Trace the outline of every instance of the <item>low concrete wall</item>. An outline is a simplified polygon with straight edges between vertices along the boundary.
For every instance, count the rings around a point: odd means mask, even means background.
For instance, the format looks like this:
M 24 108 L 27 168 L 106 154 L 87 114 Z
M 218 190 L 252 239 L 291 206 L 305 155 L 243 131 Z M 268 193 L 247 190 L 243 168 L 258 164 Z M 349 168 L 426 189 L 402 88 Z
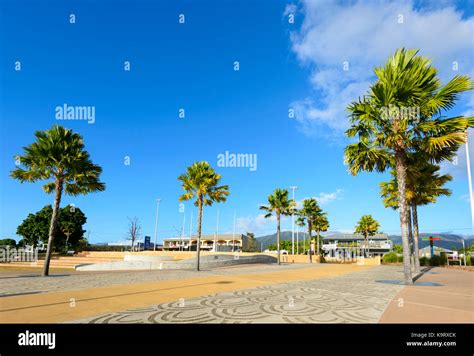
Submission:
M 112 258 L 123 259 L 125 255 L 136 256 L 156 256 L 171 257 L 176 260 L 184 260 L 196 257 L 196 251 L 152 251 L 130 252 L 96 251 L 91 251 L 89 252 L 85 251 L 88 257 L 101 258 Z M 308 255 L 282 255 L 281 256 L 282 261 L 293 263 L 309 263 L 309 259 Z M 244 252 L 235 252 L 240 256 L 268 255 L 276 258 L 277 254 L 274 253 Z M 233 256 L 234 252 L 215 252 L 201 251 L 201 256 L 214 255 L 226 255 Z M 313 256 L 313 262 L 317 261 L 317 256 Z
M 132 253 L 128 253 L 124 255 L 124 261 L 136 261 L 153 262 L 157 262 L 170 261 L 174 260 L 174 257 L 170 256 L 166 256 L 146 255 Z
M 77 271 L 95 271 L 118 270 L 145 270 L 168 269 L 194 269 L 196 265 L 196 258 L 177 261 L 152 261 L 129 261 L 107 262 L 96 264 L 79 265 L 75 267 Z M 221 255 L 218 254 L 214 255 L 201 256 L 200 265 L 203 268 L 212 268 L 243 264 L 264 263 L 274 263 L 278 260 L 275 257 L 264 255 L 243 256 L 237 255 Z

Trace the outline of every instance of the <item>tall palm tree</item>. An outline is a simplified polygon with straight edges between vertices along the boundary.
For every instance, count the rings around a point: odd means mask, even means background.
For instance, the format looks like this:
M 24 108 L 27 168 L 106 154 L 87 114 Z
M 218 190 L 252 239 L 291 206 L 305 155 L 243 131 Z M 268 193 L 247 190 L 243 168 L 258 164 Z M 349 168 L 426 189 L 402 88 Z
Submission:
M 11 177 L 18 180 L 22 183 L 46 180 L 51 180 L 42 187 L 46 193 L 55 193 L 52 216 L 49 231 L 48 243 L 43 272 L 43 276 L 48 276 L 53 243 L 57 229 L 58 215 L 61 199 L 63 193 L 74 196 L 105 190 L 105 184 L 99 181 L 99 177 L 102 171 L 101 167 L 92 163 L 89 154 L 84 148 L 83 138 L 79 134 L 56 124 L 49 130 L 35 132 L 36 141 L 30 145 L 24 148 L 24 154 L 16 157 L 21 166 L 11 172 Z
M 312 263 L 312 257 L 311 244 L 313 227 L 313 223 L 318 215 L 321 211 L 321 209 L 318 204 L 316 198 L 311 198 L 307 199 L 304 199 L 302 208 L 296 211 L 297 218 L 296 223 L 300 226 L 307 225 L 308 229 L 308 239 L 310 248 L 308 253 L 309 257 L 309 262 Z
M 409 205 L 409 209 L 410 213 L 409 220 L 413 222 L 413 244 L 414 266 L 415 273 L 420 274 L 419 249 L 419 228 L 417 206 L 425 205 L 436 202 L 438 197 L 451 195 L 451 190 L 442 187 L 453 178 L 449 175 L 442 175 L 439 173 L 440 167 L 425 160 L 418 156 L 408 158 L 409 166 L 407 170 L 407 181 L 406 198 Z M 392 169 L 391 173 L 393 177 L 389 182 L 382 182 L 380 185 L 380 192 L 385 206 L 398 210 L 398 191 L 396 174 Z
M 202 222 L 203 206 L 210 206 L 215 202 L 225 202 L 229 193 L 229 189 L 228 185 L 219 185 L 221 175 L 217 174 L 208 162 L 203 161 L 199 162 L 196 162 L 187 168 L 186 172 L 177 178 L 182 182 L 182 189 L 187 193 L 185 193 L 179 197 L 179 201 L 186 201 L 194 198 L 196 199 L 195 204 L 198 208 L 197 243 L 196 249 L 197 253 L 196 266 L 196 271 L 200 271 L 200 249 L 202 226 Z
M 323 232 L 327 231 L 329 228 L 329 222 L 327 218 L 327 213 L 322 211 L 318 213 L 313 222 L 314 230 L 316 231 L 317 235 L 317 253 L 316 253 L 319 257 L 320 253 L 320 239 L 321 241 L 320 233 Z
M 358 141 L 347 146 L 345 150 L 345 159 L 350 171 L 354 175 L 361 171 L 374 171 L 383 172 L 390 167 L 395 168 L 399 193 L 399 206 L 404 262 L 404 280 L 407 285 L 413 283 L 409 258 L 410 254 L 408 236 L 408 204 L 406 198 L 406 185 L 407 155 L 417 153 L 425 154 L 438 163 L 444 159 L 452 159 L 455 153 L 466 140 L 468 127 L 474 127 L 474 117 L 465 118 L 461 116 L 446 118 L 441 113 L 453 107 L 460 93 L 472 89 L 473 85 L 469 77 L 456 75 L 443 87 L 429 59 L 418 55 L 418 51 L 399 49 L 387 62 L 384 67 L 374 69 L 377 79 L 365 96 L 350 104 L 348 109 L 351 114 L 351 126 L 346 133 L 349 138 L 358 137 Z
M 282 189 L 276 188 L 272 194 L 268 196 L 268 205 L 261 205 L 260 209 L 267 212 L 264 218 L 268 218 L 275 214 L 277 221 L 277 256 L 278 264 L 281 265 L 280 256 L 280 232 L 281 216 L 293 215 L 294 211 L 295 203 L 292 199 L 289 199 L 289 193 L 287 189 Z
M 355 232 L 363 235 L 364 237 L 364 243 L 367 255 L 369 252 L 369 236 L 374 236 L 378 231 L 380 227 L 380 224 L 370 215 L 363 215 L 357 224 L 355 228 Z

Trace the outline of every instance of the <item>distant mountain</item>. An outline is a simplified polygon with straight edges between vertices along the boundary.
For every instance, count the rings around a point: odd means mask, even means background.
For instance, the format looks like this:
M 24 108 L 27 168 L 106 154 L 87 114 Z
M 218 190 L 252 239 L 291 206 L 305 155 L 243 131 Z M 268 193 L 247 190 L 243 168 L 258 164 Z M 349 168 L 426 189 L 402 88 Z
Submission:
M 448 249 L 454 249 L 452 248 L 458 249 L 462 248 L 462 243 L 463 237 L 459 235 L 447 233 L 420 233 L 420 238 L 427 238 L 431 236 L 440 238 L 442 240 L 434 241 L 434 245 L 440 247 Z M 390 235 L 389 239 L 395 244 L 401 245 L 402 243 L 400 235 Z M 429 241 L 420 239 L 419 244 L 420 248 L 425 248 L 423 247 L 429 246 Z M 465 246 L 468 247 L 474 243 L 474 239 L 465 239 Z
M 441 237 L 442 240 L 436 241 L 435 240 L 434 245 L 448 249 L 452 249 L 454 248 L 458 249 L 462 248 L 462 243 L 463 237 L 459 235 L 447 233 L 434 234 L 432 233 L 421 233 L 419 237 L 423 238 L 431 236 L 436 237 Z M 277 238 L 277 233 L 267 235 L 256 238 L 259 247 L 262 243 L 265 250 L 269 245 L 276 244 Z M 280 237 L 282 241 L 291 241 L 292 235 L 292 231 L 282 231 Z M 401 245 L 401 235 L 390 235 L 389 238 L 395 244 Z M 474 236 L 466 236 L 464 239 L 466 248 L 469 246 L 474 244 Z M 299 240 L 307 239 L 308 234 L 300 231 L 299 236 Z M 420 240 L 420 248 L 428 246 L 430 241 Z M 325 233 L 324 236 L 338 233 L 332 230 L 331 232 Z M 295 242 L 296 240 L 296 231 L 295 233 Z
M 262 236 L 256 238 L 257 242 L 257 246 L 261 246 L 262 243 L 263 245 L 263 250 L 264 250 L 269 246 L 267 245 L 276 244 L 277 239 L 277 235 L 275 232 L 274 234 Z M 292 237 L 292 232 L 290 231 L 281 231 L 280 238 L 281 241 L 291 241 Z M 307 239 L 308 234 L 300 231 L 298 235 L 299 235 L 299 241 L 303 241 L 303 239 Z M 296 242 L 296 233 L 295 231 L 295 244 Z

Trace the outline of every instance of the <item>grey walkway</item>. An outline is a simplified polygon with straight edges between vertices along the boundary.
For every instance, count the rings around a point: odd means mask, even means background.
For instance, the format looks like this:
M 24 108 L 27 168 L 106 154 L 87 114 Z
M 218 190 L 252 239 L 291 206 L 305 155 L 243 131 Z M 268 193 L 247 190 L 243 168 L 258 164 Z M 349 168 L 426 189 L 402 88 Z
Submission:
M 310 281 L 286 283 L 211 295 L 187 300 L 180 300 L 139 309 L 123 311 L 75 321 L 72 323 L 377 323 L 389 303 L 404 287 L 400 285 L 389 285 L 376 282 L 376 280 L 400 280 L 403 276 L 401 267 L 391 266 L 380 266 L 366 270 L 337 277 L 326 278 Z

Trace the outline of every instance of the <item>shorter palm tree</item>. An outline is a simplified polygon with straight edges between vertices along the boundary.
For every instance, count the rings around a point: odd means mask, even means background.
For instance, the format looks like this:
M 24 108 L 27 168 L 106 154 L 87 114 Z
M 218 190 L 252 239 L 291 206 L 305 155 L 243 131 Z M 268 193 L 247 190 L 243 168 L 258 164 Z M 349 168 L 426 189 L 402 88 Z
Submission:
M 296 223 L 300 226 L 307 226 L 308 230 L 308 239 L 310 248 L 308 253 L 309 257 L 309 262 L 312 263 L 312 257 L 311 244 L 313 227 L 313 223 L 316 217 L 321 210 L 315 198 L 308 199 L 304 199 L 302 208 L 296 211 L 297 218 Z
M 370 215 L 363 215 L 357 224 L 355 228 L 355 232 L 363 235 L 364 236 L 365 246 L 367 255 L 368 257 L 369 251 L 369 236 L 374 236 L 378 231 L 380 227 L 380 224 Z
M 196 270 L 200 271 L 200 250 L 202 226 L 202 222 L 203 206 L 210 206 L 215 202 L 225 202 L 229 193 L 229 189 L 228 185 L 219 185 L 221 175 L 217 174 L 208 162 L 203 161 L 199 162 L 196 162 L 187 168 L 186 172 L 177 178 L 182 182 L 182 188 L 186 193 L 180 196 L 178 201 L 186 201 L 194 198 L 196 199 L 195 204 L 198 208 L 197 245 L 196 249 L 197 253 Z
M 321 241 L 320 233 L 323 232 L 327 231 L 329 228 L 329 222 L 327 218 L 327 213 L 321 211 L 315 218 L 313 224 L 315 232 L 316 230 L 317 236 L 317 253 L 316 253 L 319 257 L 320 253 L 320 239 Z
M 436 202 L 438 197 L 451 195 L 451 191 L 443 186 L 453 179 L 450 175 L 440 175 L 440 167 L 420 157 L 414 156 L 409 159 L 410 164 L 407 170 L 406 197 L 409 207 L 409 218 L 410 234 L 413 238 L 413 243 L 414 267 L 416 274 L 420 273 L 419 250 L 419 228 L 417 206 L 425 205 Z M 380 185 L 380 191 L 385 207 L 390 207 L 394 209 L 398 209 L 398 188 L 395 171 L 391 170 L 392 178 L 389 182 L 382 182 Z
M 259 208 L 267 212 L 264 218 L 269 218 L 274 215 L 276 216 L 277 220 L 277 256 L 278 264 L 281 265 L 280 256 L 280 233 L 281 215 L 286 216 L 291 215 L 295 212 L 294 208 L 296 203 L 291 199 L 289 199 L 289 192 L 285 189 L 281 189 L 277 188 L 268 198 L 268 205 L 263 205 Z

